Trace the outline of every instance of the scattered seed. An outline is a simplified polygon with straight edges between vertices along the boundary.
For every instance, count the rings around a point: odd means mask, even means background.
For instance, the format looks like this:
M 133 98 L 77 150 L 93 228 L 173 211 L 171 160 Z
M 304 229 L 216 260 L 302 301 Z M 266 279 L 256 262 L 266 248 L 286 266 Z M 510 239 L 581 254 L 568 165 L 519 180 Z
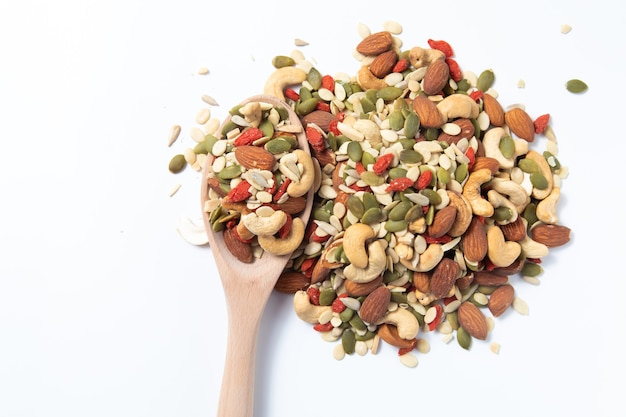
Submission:
M 184 216 L 180 216 L 178 222 L 176 230 L 183 239 L 192 245 L 201 246 L 208 244 L 208 237 L 204 225 L 199 225 L 195 223 L 189 218 Z
M 198 70 L 198 74 L 201 75 L 208 75 L 209 73 L 209 72 L 208 68 L 204 67 L 200 67 Z
M 183 154 L 178 154 L 171 158 L 168 168 L 170 172 L 175 174 L 181 172 L 185 167 L 187 163 Z
M 428 353 L 430 350 L 430 345 L 427 339 L 418 339 L 416 347 L 417 351 L 424 354 Z
M 521 89 L 525 88 L 526 86 L 526 84 L 524 80 L 523 79 L 519 79 L 517 83 L 517 87 Z
M 413 354 L 409 352 L 399 356 L 400 362 L 404 365 L 410 368 L 414 368 L 418 365 L 418 361 L 417 357 Z
M 580 93 L 587 91 L 588 87 L 586 83 L 581 80 L 577 79 L 571 79 L 566 82 L 566 88 L 569 92 L 577 94 Z
M 492 342 L 490 345 L 490 350 L 495 354 L 499 354 L 501 346 L 500 344 L 496 342 Z
M 170 146 L 174 143 L 175 143 L 179 136 L 181 132 L 181 126 L 177 125 L 173 125 L 170 130 L 170 132 L 168 140 L 168 146 Z
M 181 187 L 181 184 L 177 184 L 170 190 L 169 195 L 171 197 L 176 194 Z
M 402 33 L 403 29 L 401 25 L 398 22 L 389 20 L 383 23 L 383 29 L 395 35 L 398 35 Z
M 562 34 L 566 34 L 570 32 L 572 30 L 572 26 L 571 26 L 568 24 L 562 24 L 560 27 L 560 31 Z
M 345 357 L 345 352 L 343 348 L 342 344 L 336 344 L 333 350 L 333 358 L 339 361 L 344 359 Z
M 212 97 L 208 95 L 205 94 L 201 96 L 202 101 L 211 106 L 217 106 L 219 105 L 217 101 Z
M 517 312 L 522 315 L 528 315 L 529 313 L 529 308 L 526 302 L 522 299 L 518 297 L 515 297 L 512 304 L 513 309 Z
M 309 43 L 299 38 L 295 38 L 294 41 L 295 46 L 296 46 L 300 47 L 309 45 Z
M 209 120 L 211 116 L 211 110 L 208 108 L 201 108 L 196 115 L 195 122 L 201 125 L 202 125 L 206 124 Z

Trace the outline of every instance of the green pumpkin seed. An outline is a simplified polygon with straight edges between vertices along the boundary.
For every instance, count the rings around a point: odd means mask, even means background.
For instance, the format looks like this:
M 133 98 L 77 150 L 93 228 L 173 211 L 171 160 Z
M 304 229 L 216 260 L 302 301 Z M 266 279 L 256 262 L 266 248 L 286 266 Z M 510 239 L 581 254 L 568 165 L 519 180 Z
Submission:
M 548 151 L 544 151 L 543 154 L 544 157 L 548 163 L 548 164 L 553 172 L 560 169 L 561 167 L 559 160 L 557 159 L 555 155 Z
M 292 149 L 292 144 L 286 140 L 282 138 L 276 138 L 272 139 L 265 144 L 264 147 L 267 151 L 275 155 L 287 152 Z
M 533 160 L 527 158 L 523 158 L 518 162 L 518 166 L 522 171 L 526 173 L 530 173 L 539 172 L 539 166 L 537 162 Z
M 177 154 L 170 160 L 168 168 L 171 173 L 178 173 L 182 171 L 186 166 L 187 163 L 183 154 Z
M 216 223 L 219 218 L 220 217 L 221 217 L 223 213 L 223 209 L 221 205 L 218 205 L 211 213 L 209 217 L 209 221 L 211 224 Z
M 491 88 L 494 82 L 495 78 L 494 73 L 492 69 L 489 69 L 482 71 L 477 80 L 477 84 L 476 85 L 477 89 L 484 92 Z
M 537 207 L 535 203 L 529 203 L 526 207 L 523 212 L 523 217 L 527 220 L 528 226 L 531 226 L 538 221 L 538 218 L 536 214 L 536 209 Z
M 339 317 L 342 321 L 343 322 L 349 322 L 352 318 L 354 314 L 354 310 L 353 310 L 349 308 L 345 308 L 340 314 L 339 312 Z
M 442 201 L 442 197 L 435 190 L 428 188 L 421 190 L 420 193 L 428 198 L 429 202 L 430 205 L 434 206 L 440 204 Z
M 367 326 L 365 324 L 359 316 L 355 314 L 351 320 L 349 320 L 349 324 L 355 329 L 361 331 L 367 330 Z
M 360 101 L 364 113 L 369 113 L 375 111 L 376 109 L 375 105 L 373 101 L 366 97 L 363 97 Z
M 400 138 L 397 142 L 401 145 L 403 150 L 412 150 L 414 145 L 415 145 L 415 139 L 413 138 L 409 139 L 405 138 Z
M 274 130 L 275 132 L 274 126 L 270 120 L 266 119 L 265 119 L 259 124 L 259 128 L 264 134 L 264 136 L 270 138 L 274 136 Z
M 319 90 L 321 86 L 322 82 L 322 74 L 314 67 L 309 70 L 309 71 L 307 75 L 307 80 L 313 89 L 314 90 Z
M 406 177 L 408 171 L 404 168 L 399 167 L 395 167 L 391 169 L 390 169 L 388 173 L 389 180 L 390 179 L 394 179 Z
M 479 285 L 476 290 L 476 291 L 485 295 L 489 295 L 493 293 L 498 287 L 497 286 Z M 481 304 L 482 307 L 485 304 Z
M 355 333 L 351 330 L 347 330 L 342 333 L 341 341 L 343 349 L 346 354 L 352 354 L 355 352 L 355 348 L 356 342 Z
M 578 79 L 571 79 L 566 82 L 566 88 L 569 92 L 574 93 L 580 93 L 584 92 L 588 89 L 588 85 L 584 82 Z
M 295 65 L 295 61 L 292 57 L 281 55 L 277 55 L 279 56 L 275 56 L 272 60 L 272 65 L 277 69 L 290 66 L 294 66 Z
M 446 319 L 450 325 L 453 330 L 457 330 L 459 327 L 458 318 L 458 314 L 456 310 L 452 312 L 446 314 Z
M 318 208 L 313 211 L 313 217 L 315 220 L 322 221 L 327 223 L 330 222 L 330 213 L 322 208 Z
M 499 146 L 500 151 L 505 158 L 512 158 L 515 153 L 515 143 L 513 139 L 510 135 L 506 135 L 502 137 L 500 141 Z
M 402 89 L 394 86 L 389 86 L 381 88 L 377 91 L 376 98 L 382 99 L 386 102 L 392 101 L 398 98 L 402 95 L 403 91 Z
M 311 90 L 306 87 L 302 86 L 299 90 L 299 100 L 300 102 L 305 101 L 309 99 L 313 98 L 313 96 Z
M 363 152 L 361 160 L 361 163 L 366 167 L 375 163 L 375 158 L 371 153 L 367 152 Z
M 426 224 L 429 226 L 432 224 L 434 217 L 435 211 L 435 207 L 434 205 L 430 205 L 426 214 L 425 217 Z
M 467 163 L 461 163 L 463 164 L 459 164 L 455 170 L 454 177 L 457 182 L 462 183 L 468 175 L 468 170 L 469 168 Z
M 388 119 L 390 128 L 391 129 L 395 131 L 399 131 L 400 130 L 404 127 L 405 119 L 401 111 L 397 110 L 395 110 L 390 114 Z
M 399 157 L 400 161 L 406 164 L 416 164 L 422 161 L 424 159 L 423 158 L 422 154 L 412 149 L 402 149 L 404 150 L 400 151 Z
M 352 161 L 357 162 L 361 161 L 363 155 L 363 151 L 362 147 L 360 143 L 356 141 L 352 141 L 348 144 L 347 151 L 348 156 Z
M 288 120 L 289 118 L 289 113 L 287 109 L 281 106 L 277 108 L 275 107 L 274 109 L 278 112 L 280 121 Z
M 375 197 L 372 193 L 364 193 L 362 196 L 362 201 L 364 205 L 366 212 L 368 209 L 375 208 L 379 208 L 379 204 Z
M 213 224 L 212 222 L 211 228 L 214 232 L 218 233 L 223 231 L 227 228 L 226 227 L 225 223 L 217 221 L 216 220 Z
M 322 288 L 320 292 L 319 299 L 319 304 L 322 306 L 330 306 L 335 299 L 336 297 L 336 291 L 331 288 Z
M 367 209 L 364 213 L 361 219 L 361 222 L 369 225 L 381 222 L 384 218 L 384 215 L 382 211 L 379 207 L 372 207 L 374 208 Z
M 397 271 L 385 270 L 383 274 L 383 283 L 388 284 L 395 281 L 400 277 L 400 273 Z
M 418 219 L 423 217 L 423 213 L 422 208 L 420 205 L 415 204 L 408 210 L 405 216 L 404 220 L 410 223 Z
M 346 203 L 349 211 L 356 217 L 360 219 L 363 215 L 365 211 L 365 208 L 361 199 L 354 195 L 350 195 L 348 198 Z
M 224 125 L 221 132 L 225 136 L 230 132 L 233 130 L 238 128 L 238 127 L 232 120 L 228 120 Z
M 471 336 L 466 330 L 461 327 L 460 326 L 457 330 L 457 341 L 458 343 L 463 349 L 468 350 L 470 349 L 472 341 L 472 337 Z
M 370 186 L 377 186 L 382 185 L 385 181 L 384 177 L 376 175 L 373 171 L 365 171 L 361 173 L 361 180 Z
M 513 214 L 512 210 L 508 207 L 504 206 L 499 206 L 501 207 L 497 207 L 494 211 L 493 217 L 497 222 L 501 222 L 506 221 L 512 218 Z
M 312 97 L 305 100 L 299 101 L 296 105 L 295 110 L 298 116 L 302 117 L 312 112 L 316 107 L 319 101 L 319 99 L 315 97 Z
M 357 333 L 356 335 L 355 333 L 355 337 L 357 341 L 366 341 L 372 339 L 377 334 L 368 330 L 363 334 L 361 335 Z
M 437 168 L 437 177 L 439 182 L 444 185 L 449 183 L 451 179 L 451 174 L 447 170 L 440 166 L 440 167 Z
M 223 180 L 226 180 L 235 178 L 240 176 L 242 172 L 242 167 L 239 165 L 234 164 L 236 165 L 231 165 L 223 168 L 218 174 L 217 172 L 217 177 Z
M 230 108 L 229 113 L 231 115 L 241 115 L 239 111 L 242 106 L 243 108 L 243 105 L 242 104 L 238 104 Z
M 410 111 L 407 115 L 405 119 L 404 128 L 404 135 L 408 138 L 414 138 L 418 135 L 419 131 L 420 121 L 419 117 L 416 112 Z
M 415 205 L 409 201 L 401 201 L 393 207 L 390 211 L 388 215 L 389 219 L 393 221 L 405 221 L 405 218 L 408 211 Z
M 534 263 L 530 262 L 526 262 L 523 266 L 521 271 L 520 272 L 522 276 L 535 277 L 539 275 L 543 272 L 543 269 L 541 265 Z
M 530 174 L 530 180 L 534 188 L 541 190 L 543 190 L 547 189 L 549 185 L 548 181 L 544 175 L 543 175 L 539 172 L 534 172 Z

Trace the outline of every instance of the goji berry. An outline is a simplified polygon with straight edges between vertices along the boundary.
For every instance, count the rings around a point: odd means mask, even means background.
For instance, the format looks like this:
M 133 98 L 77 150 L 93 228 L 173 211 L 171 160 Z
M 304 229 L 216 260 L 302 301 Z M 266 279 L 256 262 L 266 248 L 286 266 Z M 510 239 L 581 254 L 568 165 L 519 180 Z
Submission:
M 370 186 L 360 186 L 355 183 L 349 186 L 349 188 L 357 192 L 363 191 L 366 192 L 370 192 L 371 190 Z
M 332 302 L 331 307 L 332 311 L 336 313 L 340 313 L 345 310 L 346 306 L 345 305 L 341 300 L 340 298 L 337 298 Z
M 429 330 L 432 331 L 436 329 L 436 328 L 439 324 L 440 323 L 443 316 L 443 308 L 440 304 L 436 304 L 435 307 L 436 311 L 436 315 L 435 317 L 428 325 Z
M 544 132 L 547 127 L 548 124 L 550 119 L 550 114 L 545 114 L 540 116 L 533 122 L 535 133 L 539 134 Z
M 315 233 L 313 233 L 310 238 L 311 241 L 318 243 L 323 243 L 329 240 L 331 236 L 332 235 L 327 234 L 323 236 L 321 236 Z
M 276 193 L 277 189 L 276 180 L 274 175 L 273 177 L 272 184 L 270 187 L 266 187 L 265 190 L 267 192 L 273 195 Z
M 300 96 L 298 92 L 297 92 L 292 88 L 287 88 L 286 90 L 285 88 L 284 95 L 285 97 L 294 101 L 298 101 L 300 98 Z
M 305 242 L 310 240 L 312 237 L 315 231 L 318 227 L 318 225 L 314 222 L 309 222 L 306 229 L 304 239 Z
M 328 128 L 328 132 L 333 134 L 336 136 L 342 135 L 339 129 L 338 128 L 339 119 L 336 120 L 333 120 L 329 122 Z
M 254 238 L 248 239 L 243 239 L 238 232 L 236 227 L 233 228 L 233 233 L 237 240 L 238 240 L 243 243 L 251 243 L 253 239 Z
M 386 192 L 394 192 L 403 191 L 414 185 L 414 181 L 409 178 L 405 177 L 398 177 L 400 178 L 395 178 L 389 182 L 389 184 L 386 189 Z
M 329 75 L 324 75 L 321 80 L 321 87 L 331 91 L 332 92 L 334 92 L 335 85 L 335 81 L 333 77 Z
M 366 171 L 366 169 L 362 163 L 362 162 L 358 161 L 360 162 L 356 162 L 355 167 L 355 169 L 359 175 L 364 172 Z
M 391 164 L 393 162 L 394 156 L 391 152 L 386 154 L 380 155 L 373 165 L 373 171 L 376 175 L 380 175 L 384 173 Z
M 312 271 L 317 261 L 317 258 L 308 258 L 303 261 L 300 267 L 301 271 L 303 272 Z
M 316 128 L 312 126 L 306 126 L 305 132 L 307 139 L 313 149 L 317 151 L 322 151 L 325 149 L 325 145 L 324 138 L 321 132 Z
M 456 82 L 460 81 L 462 78 L 462 73 L 459 64 L 454 59 L 450 58 L 446 58 L 445 62 L 448 64 L 450 74 L 450 78 L 451 78 Z
M 473 148 L 471 147 L 469 147 L 465 153 L 469 161 L 468 162 L 468 169 L 471 169 L 473 166 L 475 162 L 475 152 Z
M 397 61 L 392 70 L 392 72 L 396 73 L 400 73 L 404 71 L 408 68 L 409 64 L 408 60 L 404 58 L 402 58 Z
M 285 178 L 276 192 L 273 197 L 273 202 L 278 202 L 282 196 L 286 193 L 288 187 L 291 182 L 290 178 Z
M 453 239 L 448 235 L 447 234 L 437 238 L 431 237 L 431 236 L 427 234 L 423 234 L 425 241 L 429 244 L 435 243 L 439 244 L 443 244 L 448 243 Z
M 411 345 L 407 347 L 399 348 L 398 353 L 399 356 L 401 356 L 410 352 L 417 346 L 417 339 L 415 338 L 411 340 Z
M 336 114 L 337 120 L 339 120 L 341 122 L 345 119 L 345 115 L 346 116 L 344 112 L 340 112 Z
M 284 225 L 279 229 L 278 233 L 278 237 L 281 239 L 286 239 L 289 234 L 291 231 L 293 220 L 292 216 L 288 213 L 284 213 L 286 214 L 286 221 Z
M 316 105 L 316 110 L 328 112 L 331 112 L 331 108 L 329 104 L 323 101 L 318 101 L 318 103 Z
M 315 305 L 319 305 L 320 290 L 316 287 L 312 286 L 307 289 L 307 295 L 309 296 L 309 300 L 311 304 Z
M 483 92 L 480 90 L 475 90 L 468 95 L 475 101 L 477 101 L 483 97 Z
M 428 39 L 428 45 L 433 49 L 439 50 L 445 54 L 446 58 L 448 58 L 454 55 L 453 50 L 449 43 L 443 40 L 438 40 Z
M 264 135 L 263 131 L 258 128 L 250 127 L 242 132 L 233 142 L 234 146 L 243 146 L 252 144 L 255 141 L 263 137 Z
M 331 322 L 328 322 L 323 324 L 319 323 L 313 326 L 313 329 L 319 332 L 326 332 L 331 331 L 334 327 Z
M 431 170 L 430 169 L 426 169 L 425 171 L 421 173 L 416 182 L 416 187 L 418 190 L 422 190 L 428 187 L 430 184 L 433 178 L 433 174 Z
M 251 196 L 250 190 L 250 184 L 246 180 L 242 180 L 241 182 L 237 184 L 234 188 L 231 189 L 227 195 L 228 199 L 233 202 L 239 202 L 245 200 Z

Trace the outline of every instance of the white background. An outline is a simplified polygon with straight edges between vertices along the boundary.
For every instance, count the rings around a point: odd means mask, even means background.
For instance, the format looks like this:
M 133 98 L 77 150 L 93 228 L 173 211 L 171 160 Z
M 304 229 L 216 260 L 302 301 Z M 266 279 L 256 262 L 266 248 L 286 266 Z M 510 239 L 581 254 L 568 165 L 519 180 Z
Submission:
M 428 38 L 449 40 L 463 69 L 479 72 L 492 67 L 502 104 L 524 103 L 532 116 L 549 113 L 560 144 L 560 159 L 571 171 L 564 183 L 559 211 L 561 222 L 573 229 L 571 244 L 550 252 L 539 287 L 520 283 L 516 291 L 530 306 L 529 317 L 510 312 L 498 320 L 489 341 L 464 352 L 455 342 L 445 345 L 436 334 L 427 335 L 432 347 L 413 370 L 400 365 L 394 349 L 384 346 L 377 356 L 351 356 L 338 363 L 331 357 L 332 347 L 292 313 L 290 296 L 273 295 L 261 327 L 256 385 L 256 417 L 365 415 L 566 416 L 623 416 L 623 271 L 624 211 L 620 197 L 624 189 L 624 31 L 620 2 L 529 1 L 512 3 L 491 1 L 299 2 L 278 1 L 217 3 L 208 1 L 0 1 L 0 313 L 0 417 L 211 416 L 216 413 L 225 345 L 225 305 L 210 249 L 189 245 L 174 230 L 180 215 L 199 219 L 199 174 L 189 169 L 176 177 L 166 170 L 170 157 L 193 144 L 188 134 L 205 93 L 219 101 L 212 114 L 223 118 L 228 108 L 247 96 L 261 92 L 274 55 L 291 53 L 296 37 L 310 42 L 302 51 L 324 73 L 357 72 L 359 63 L 350 55 L 359 40 L 356 28 L 361 21 L 377 32 L 387 19 L 402 23 L 404 47 L 425 46 Z M 585 95 L 572 95 L 563 86 L 570 78 L 584 79 L 591 87 Z M 167 136 L 173 123 L 184 127 L 180 141 L 168 149 Z M 502 344 L 500 355 L 489 352 L 491 340 Z M 568 35 L 560 34 L 562 23 L 574 27 Z M 181 182 L 179 194 L 169 198 L 169 190 Z M 197 75 L 200 67 L 208 67 L 209 75 Z M 527 88 L 516 88 L 522 78 Z

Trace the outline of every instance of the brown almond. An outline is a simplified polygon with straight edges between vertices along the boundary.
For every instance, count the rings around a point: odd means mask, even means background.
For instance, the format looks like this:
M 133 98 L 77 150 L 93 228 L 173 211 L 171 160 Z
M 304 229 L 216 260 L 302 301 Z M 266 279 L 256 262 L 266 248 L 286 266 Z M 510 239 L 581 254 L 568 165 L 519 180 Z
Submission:
M 512 133 L 513 133 L 520 138 L 530 142 L 534 142 L 535 131 L 533 122 L 530 116 L 522 109 L 516 107 L 504 113 L 505 121 Z
M 374 280 L 367 283 L 359 283 L 349 280 L 345 280 L 344 283 L 346 291 L 350 296 L 355 297 L 367 296 L 371 293 L 377 288 L 382 285 L 383 280 L 383 276 L 381 275 Z
M 470 262 L 476 263 L 482 261 L 486 255 L 488 250 L 487 234 L 483 224 L 477 217 L 474 217 L 471 222 L 462 239 L 462 242 L 465 258 Z
M 478 156 L 475 160 L 470 171 L 473 172 L 485 168 L 489 169 L 493 175 L 497 174 L 500 166 L 498 160 L 494 158 L 485 156 Z
M 225 197 L 228 193 L 221 187 L 221 183 L 216 177 L 212 177 L 207 179 L 207 183 L 208 187 L 212 189 L 217 195 L 221 197 Z
M 389 50 L 377 56 L 370 64 L 369 68 L 371 73 L 378 78 L 383 78 L 391 73 L 398 59 L 398 56 L 396 52 L 392 50 Z
M 459 264 L 454 260 L 447 258 L 443 258 L 434 269 L 430 281 L 430 290 L 433 295 L 434 296 L 439 299 L 449 296 L 450 292 L 452 289 L 457 278 L 460 268 Z
M 428 233 L 430 237 L 434 238 L 438 238 L 444 236 L 450 229 L 454 223 L 457 213 L 457 208 L 452 205 L 448 205 L 435 213 L 432 223 L 428 227 Z
M 417 290 L 422 293 L 426 294 L 430 292 L 430 288 L 431 272 L 419 272 L 415 271 L 413 274 L 413 284 Z
M 474 279 L 474 273 L 470 273 L 468 274 L 458 278 L 455 282 L 456 287 L 460 290 L 462 291 L 468 288 L 473 283 Z
M 527 234 L 525 225 L 521 216 L 518 216 L 516 220 L 507 224 L 500 226 L 506 240 L 519 242 L 525 238 Z
M 359 53 L 367 56 L 378 55 L 389 50 L 393 46 L 393 41 L 392 34 L 387 31 L 382 31 L 370 35 L 366 37 L 357 45 L 356 49 Z
M 330 274 L 331 270 L 326 262 L 317 261 L 312 269 L 310 281 L 312 285 L 324 281 Z
M 499 286 L 504 285 L 509 283 L 508 276 L 503 275 L 499 275 L 495 273 L 488 271 L 475 271 L 474 276 L 473 283 L 483 286 Z
M 235 147 L 235 157 L 242 166 L 247 169 L 251 169 L 272 170 L 276 162 L 275 156 L 263 148 L 251 145 Z
M 250 263 L 254 260 L 251 245 L 247 243 L 243 242 L 235 235 L 235 231 L 231 228 L 227 228 L 223 233 L 223 237 L 225 245 L 231 254 L 235 256 L 238 260 L 244 263 Z
M 391 297 L 391 291 L 385 286 L 379 286 L 367 296 L 361 305 L 359 312 L 361 319 L 367 323 L 378 323 L 384 316 L 386 314 Z
M 556 247 L 561 246 L 569 242 L 571 233 L 571 229 L 563 225 L 549 224 L 538 224 L 531 229 L 531 236 L 534 241 L 541 243 L 549 247 Z
M 284 271 L 279 277 L 274 287 L 277 292 L 288 294 L 294 294 L 300 290 L 304 290 L 310 284 L 310 280 L 303 274 L 299 272 L 293 271 Z
M 393 325 L 384 323 L 378 326 L 377 333 L 383 341 L 393 346 L 400 348 L 410 348 L 414 346 L 414 339 L 409 340 L 401 338 L 398 333 L 397 327 Z
M 423 82 L 423 91 L 428 95 L 438 94 L 448 82 L 450 73 L 449 72 L 449 68 L 446 62 L 442 60 L 436 60 L 427 67 Z
M 327 111 L 321 110 L 315 110 L 302 117 L 302 123 L 305 127 L 309 124 L 314 124 L 321 128 L 325 132 L 327 133 L 329 128 L 330 123 L 337 120 L 337 117 L 333 114 Z
M 498 317 L 502 315 L 511 305 L 514 299 L 514 289 L 512 285 L 507 284 L 499 287 L 491 294 L 488 303 L 488 307 L 490 311 L 494 317 Z
M 497 99 L 489 94 L 483 94 L 483 108 L 486 114 L 489 116 L 490 122 L 493 126 L 501 127 L 505 124 L 504 114 L 504 110 L 503 108 Z
M 441 114 L 434 103 L 427 97 L 423 95 L 417 95 L 412 102 L 412 107 L 419 117 L 420 123 L 421 126 L 427 128 L 439 128 L 443 123 L 443 119 Z
M 511 265 L 504 267 L 498 267 L 492 270 L 491 272 L 498 275 L 506 276 L 513 275 L 521 271 L 524 265 L 525 260 L 524 257 L 518 257 Z
M 311 149 L 312 155 L 319 163 L 320 167 L 324 167 L 327 165 L 336 165 L 336 155 L 334 151 L 330 148 L 326 148 L 322 150 Z
M 480 340 L 486 340 L 488 333 L 488 328 L 485 316 L 483 314 L 478 307 L 469 301 L 464 301 L 459 307 L 457 311 L 459 324 L 465 330 L 473 337 Z
M 449 144 L 454 144 L 458 143 L 462 139 L 470 139 L 474 136 L 475 130 L 473 123 L 468 119 L 463 118 L 461 119 L 457 119 L 451 122 L 452 123 L 459 126 L 461 129 L 460 133 L 453 135 L 446 133 L 442 131 L 439 136 L 437 140 L 445 142 Z
M 277 208 L 284 211 L 289 214 L 294 215 L 302 212 L 306 206 L 307 201 L 306 197 L 291 197 L 286 200 L 282 203 L 277 205 Z

